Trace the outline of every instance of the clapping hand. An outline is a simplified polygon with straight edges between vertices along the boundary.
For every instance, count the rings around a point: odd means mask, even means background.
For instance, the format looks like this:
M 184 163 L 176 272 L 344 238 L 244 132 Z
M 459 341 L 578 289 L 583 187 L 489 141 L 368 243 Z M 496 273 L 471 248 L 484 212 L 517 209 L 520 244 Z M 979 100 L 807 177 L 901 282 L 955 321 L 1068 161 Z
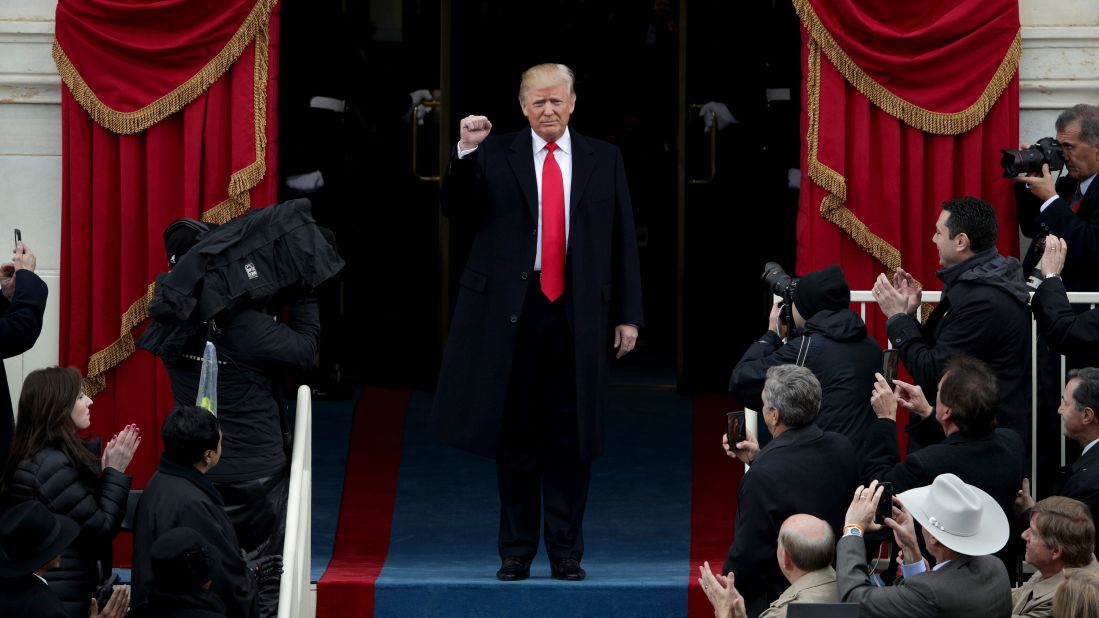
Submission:
M 731 572 L 726 576 L 713 574 L 707 560 L 700 568 L 700 576 L 697 581 L 714 608 L 715 618 L 746 618 L 747 614 L 743 598 L 734 586 L 734 576 Z
M 109 441 L 103 450 L 102 461 L 102 469 L 113 468 L 123 473 L 129 464 L 141 441 L 139 428 L 134 423 L 125 427 Z
M 1039 270 L 1044 277 L 1052 273 L 1060 274 L 1064 266 L 1067 250 L 1067 244 L 1065 240 L 1050 234 L 1045 237 L 1044 252 L 1038 264 Z

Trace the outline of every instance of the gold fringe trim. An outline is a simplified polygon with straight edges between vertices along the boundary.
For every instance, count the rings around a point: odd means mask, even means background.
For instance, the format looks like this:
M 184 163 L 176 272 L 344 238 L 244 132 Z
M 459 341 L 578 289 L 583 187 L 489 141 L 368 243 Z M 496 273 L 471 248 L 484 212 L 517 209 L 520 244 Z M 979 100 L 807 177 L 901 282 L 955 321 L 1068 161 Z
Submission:
M 252 163 L 231 175 L 228 189 L 229 197 L 217 205 L 203 212 L 201 218 L 204 222 L 222 224 L 237 218 L 250 210 L 250 190 L 262 181 L 266 173 L 266 154 L 267 100 L 269 37 L 267 22 L 264 21 L 261 28 L 255 33 L 254 92 L 254 137 L 256 157 Z M 106 389 L 106 373 L 116 367 L 136 350 L 132 331 L 148 317 L 148 307 L 153 295 L 156 283 L 150 283 L 144 296 L 133 303 L 121 317 L 120 337 L 106 348 L 92 354 L 88 362 L 87 374 L 83 381 L 84 392 L 92 397 Z
M 820 210 L 822 216 L 839 227 L 870 255 L 884 265 L 891 274 L 902 264 L 900 251 L 875 234 L 844 205 L 847 197 L 845 180 L 842 175 L 819 161 L 818 156 L 820 113 L 820 76 L 821 48 L 815 39 L 809 39 L 807 88 L 808 92 L 808 144 L 809 176 L 818 185 L 830 193 L 821 201 Z
M 227 71 L 259 33 L 266 30 L 271 11 L 278 0 L 257 0 L 245 21 L 220 52 L 205 65 L 200 71 L 178 87 L 143 108 L 129 112 L 120 112 L 104 104 L 90 88 L 73 65 L 55 37 L 53 45 L 53 56 L 58 72 L 75 99 L 97 123 L 117 134 L 131 134 L 140 132 L 175 113 L 194 100 Z
M 1010 83 L 1018 68 L 1021 51 L 1021 29 L 1015 36 L 997 70 L 979 98 L 966 109 L 955 113 L 932 112 L 902 99 L 888 90 L 868 75 L 843 51 L 820 21 L 808 0 L 793 0 L 796 11 L 809 33 L 810 40 L 818 43 L 828 58 L 844 77 L 850 83 L 869 100 L 878 107 L 909 125 L 931 134 L 944 135 L 957 135 L 967 132 L 980 124 Z
M 114 342 L 105 348 L 91 355 L 88 361 L 87 374 L 83 381 L 84 392 L 89 395 L 94 396 L 103 390 L 106 385 L 105 372 L 116 366 L 135 351 L 135 346 L 132 332 L 147 316 L 148 305 L 152 299 L 155 284 L 149 284 L 145 295 L 133 303 L 121 317 L 120 337 Z

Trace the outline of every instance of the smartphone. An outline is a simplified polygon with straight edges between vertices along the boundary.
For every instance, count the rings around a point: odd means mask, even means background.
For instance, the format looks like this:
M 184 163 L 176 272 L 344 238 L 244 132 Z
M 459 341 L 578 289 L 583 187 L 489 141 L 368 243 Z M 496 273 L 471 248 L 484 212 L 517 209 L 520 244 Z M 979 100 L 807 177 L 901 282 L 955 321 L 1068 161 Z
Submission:
M 21 230 L 15 227 L 14 232 L 15 245 L 14 245 L 13 251 L 18 250 L 18 245 L 21 241 Z
M 112 596 L 114 586 L 118 584 L 119 577 L 117 573 L 112 572 L 108 578 L 96 589 L 94 596 L 98 605 L 99 610 L 101 612 Z
M 888 349 L 883 351 L 882 374 L 885 378 L 890 388 L 894 388 L 894 380 L 897 374 L 897 367 L 899 356 L 898 350 L 894 349 Z
M 730 448 L 735 448 L 737 443 L 747 440 L 746 433 L 745 412 L 742 410 L 727 412 L 727 435 Z
M 882 482 L 879 484 L 883 489 L 880 500 L 878 503 L 875 515 L 874 522 L 879 524 L 883 524 L 885 517 L 892 517 L 893 495 L 893 486 L 891 482 Z

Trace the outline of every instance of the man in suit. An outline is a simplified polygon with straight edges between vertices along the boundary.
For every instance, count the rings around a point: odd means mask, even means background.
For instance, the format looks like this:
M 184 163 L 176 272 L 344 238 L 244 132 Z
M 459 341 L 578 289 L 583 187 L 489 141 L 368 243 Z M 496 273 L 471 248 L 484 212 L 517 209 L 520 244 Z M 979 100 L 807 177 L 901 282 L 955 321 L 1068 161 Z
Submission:
M 1062 469 L 1060 478 L 1053 491 L 1054 495 L 1072 498 L 1086 504 L 1095 520 L 1099 521 L 1099 448 L 1095 448 L 1099 440 L 1099 369 L 1093 368 L 1071 369 L 1058 412 L 1063 420 L 1064 435 L 1078 444 L 1082 449 L 1082 454 L 1073 464 Z M 1034 500 L 1031 496 L 1029 484 L 1024 482 L 1016 501 L 1016 510 L 1021 513 L 1034 506 Z M 1094 549 L 1099 553 L 1099 544 Z
M 790 516 L 801 513 L 815 516 L 825 521 L 836 531 L 840 529 L 848 491 L 858 483 L 854 447 L 844 435 L 821 430 L 815 423 L 821 400 L 821 384 L 808 368 L 791 365 L 778 365 L 769 369 L 762 394 L 762 417 L 774 438 L 761 450 L 750 432 L 747 440 L 733 445 L 725 444 L 727 454 L 751 465 L 741 481 L 738 493 L 734 540 L 721 572 L 734 575 L 737 588 L 744 597 L 749 616 L 757 616 L 783 593 L 787 582 L 775 560 L 777 541 L 781 524 Z
M 1055 121 L 1056 139 L 1062 149 L 1067 177 L 1053 178 L 1046 164 L 1039 173 L 1015 177 L 1015 194 L 1019 226 L 1023 235 L 1032 239 L 1023 262 L 1023 274 L 1032 274 L 1042 256 L 1042 246 L 1058 237 L 1066 240 L 1069 248 L 1061 275 L 1065 289 L 1074 292 L 1099 292 L 1099 269 L 1094 268 L 1099 258 L 1099 182 L 1095 182 L 1099 169 L 1099 106 L 1080 103 L 1062 112 Z M 1038 343 L 1038 443 L 1048 444 L 1058 440 L 1060 424 L 1056 414 L 1061 386 L 1060 357 L 1051 341 L 1040 335 Z M 1060 464 L 1059 449 L 1040 449 L 1037 454 L 1039 488 L 1046 494 L 1052 486 Z M 1067 369 L 1099 365 L 1099 353 L 1093 348 L 1065 352 Z M 1067 454 L 1070 461 L 1079 455 L 1074 445 L 1070 444 Z M 1031 276 L 1031 286 L 1041 282 Z M 1075 309 L 1078 314 L 1087 307 L 1082 305 Z
M 559 64 L 543 64 L 524 72 L 518 102 L 531 127 L 514 134 L 489 137 L 491 122 L 484 116 L 468 116 L 460 122 L 461 138 L 444 181 L 441 201 L 444 213 L 477 229 L 463 273 L 433 405 L 431 425 L 442 442 L 495 458 L 501 507 L 498 547 L 502 565 L 496 576 L 505 581 L 525 579 L 537 550 L 540 518 L 544 516 L 544 535 L 553 577 L 566 580 L 584 579 L 582 521 L 588 493 L 591 461 L 601 454 L 609 358 L 614 348 L 619 359 L 633 349 L 643 320 L 636 235 L 621 153 L 613 146 L 568 130 L 576 100 L 571 69 Z
M 34 345 L 41 331 L 48 289 L 44 281 L 35 274 L 36 258 L 25 244 L 18 242 L 11 261 L 0 266 L 0 356 L 0 360 L 24 353 Z M 14 428 L 14 414 L 4 364 L 0 361 L 0 462 L 6 460 Z
M 918 386 L 895 380 L 895 392 L 879 373 L 870 401 L 878 418 L 865 437 L 870 448 L 864 472 L 865 478 L 891 482 L 896 493 L 928 485 L 939 475 L 949 472 L 992 496 L 1005 514 L 1011 513 L 1026 462 L 1024 445 L 1016 432 L 995 426 L 998 399 L 996 379 L 986 364 L 971 357 L 960 355 L 948 360 L 937 389 L 936 406 L 932 408 Z M 896 429 L 896 413 L 898 398 L 918 421 L 907 428 L 909 435 L 916 435 L 927 447 L 909 452 L 901 462 Z M 1015 567 L 1013 548 L 1008 545 L 999 555 L 1011 574 Z M 939 431 L 946 435 L 942 440 L 933 442 L 932 436 Z
M 1040 618 L 1053 616 L 1053 597 L 1058 587 L 1065 579 L 1065 569 L 1080 569 L 1099 574 L 1099 565 L 1094 556 L 1095 529 L 1091 514 L 1086 505 L 1070 498 L 1052 496 L 1037 503 L 1029 512 L 1029 526 L 1023 533 L 1022 537 L 1026 543 L 1026 561 L 1035 567 L 1036 571 L 1026 583 L 1012 591 L 1013 603 L 1012 617 Z
M 972 197 L 944 201 L 932 240 L 937 248 L 943 268 L 936 273 L 943 283 L 942 298 L 923 326 L 914 315 L 921 304 L 922 294 L 913 276 L 899 268 L 891 280 L 883 273 L 875 281 L 872 292 L 887 320 L 886 330 L 893 347 L 897 349 L 906 368 L 929 399 L 933 399 L 947 359 L 957 354 L 967 354 L 987 363 L 998 379 L 1000 401 L 997 414 L 998 426 L 1017 431 L 1029 445 L 1030 429 L 1029 377 L 1031 356 L 1028 343 L 1031 325 L 1028 307 L 1030 297 L 1017 259 L 1000 255 L 995 246 L 998 228 L 995 211 L 988 202 Z
M 883 528 L 873 520 L 883 489 L 874 481 L 867 487 L 858 487 L 847 511 L 845 531 L 837 545 L 837 582 L 841 601 L 859 604 L 862 618 L 930 618 L 942 616 L 1009 616 L 1011 609 L 1011 587 L 1003 563 L 990 555 L 1005 545 L 1009 535 L 1007 516 L 992 497 L 978 488 L 965 484 L 955 475 L 947 473 L 936 477 L 931 485 L 906 491 L 898 495 L 891 518 L 885 518 L 885 525 L 892 529 L 903 552 L 903 582 L 888 587 L 877 587 L 871 581 L 867 565 L 863 533 Z M 935 559 L 934 570 L 925 562 L 916 536 L 915 523 L 919 523 L 928 553 Z
M 79 526 L 70 518 L 52 513 L 40 501 L 30 500 L 9 508 L 0 519 L 0 616 L 7 618 L 66 618 L 67 614 L 58 596 L 50 589 L 44 576 L 47 571 L 60 565 L 61 552 L 75 540 L 79 532 Z M 102 611 L 92 599 L 90 617 L 119 618 L 126 615 L 129 602 L 129 586 L 117 586 Z

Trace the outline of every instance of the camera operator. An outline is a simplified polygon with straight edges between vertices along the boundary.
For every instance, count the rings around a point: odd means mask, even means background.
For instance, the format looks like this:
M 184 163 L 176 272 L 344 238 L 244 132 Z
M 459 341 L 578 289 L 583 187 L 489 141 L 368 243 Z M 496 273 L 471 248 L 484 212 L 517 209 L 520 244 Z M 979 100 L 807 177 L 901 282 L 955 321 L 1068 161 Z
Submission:
M 787 333 L 787 326 L 780 317 L 783 303 L 776 303 L 770 314 L 768 331 L 750 346 L 733 370 L 730 382 L 730 393 L 747 406 L 760 410 L 760 395 L 769 367 L 794 363 L 809 368 L 821 383 L 823 392 L 820 411 L 815 423 L 822 429 L 844 434 L 856 446 L 856 453 L 861 455 L 860 438 L 876 418 L 864 394 L 874 387 L 874 373 L 881 370 L 882 358 L 881 346 L 867 333 L 863 320 L 850 309 L 850 288 L 840 267 L 834 264 L 794 281 L 775 264 L 769 263 L 765 278 L 777 295 L 788 296 L 795 333 Z
M 1060 147 L 1060 154 L 1048 148 L 1040 170 L 1031 169 L 1027 175 L 1014 177 L 1020 229 L 1024 235 L 1036 240 L 1052 233 L 1066 240 L 1070 249 L 1062 277 L 1068 291 L 1099 291 L 1099 271 L 1092 266 L 1099 255 L 1099 185 L 1094 182 L 1099 170 L 1099 106 L 1079 104 L 1061 113 L 1055 122 L 1056 140 Z M 1040 243 L 1031 244 L 1023 263 L 1024 273 L 1030 273 L 1042 255 Z M 1058 157 L 1062 158 L 1069 177 L 1054 181 L 1049 169 L 1060 169 Z M 1032 147 L 1024 143 L 1024 150 Z
M 1061 113 L 1055 122 L 1056 138 L 1061 153 L 1045 151 L 1052 156 L 1043 156 L 1040 172 L 1031 167 L 1027 176 L 1014 176 L 1019 225 L 1023 234 L 1033 239 L 1023 262 L 1024 274 L 1036 273 L 1046 239 L 1064 238 L 1068 247 L 1061 276 L 1066 291 L 1099 291 L 1099 270 L 1094 266 L 1099 258 L 1099 182 L 1095 182 L 1099 169 L 1099 106 L 1079 104 Z M 1038 342 L 1038 444 L 1052 444 L 1059 440 L 1061 425 L 1057 412 L 1060 401 L 1061 379 L 1059 354 L 1050 350 L 1046 333 L 1041 333 Z M 1038 449 L 1038 488 L 1045 494 L 1057 477 L 1061 462 L 1058 449 Z M 1099 355 L 1092 350 L 1077 350 L 1066 356 L 1066 370 L 1099 365 Z M 1068 175 L 1054 182 L 1049 169 L 1061 169 L 1059 156 Z M 1070 464 L 1080 450 L 1070 441 L 1066 455 Z M 1088 308 L 1082 305 L 1074 308 L 1078 314 Z M 1041 273 L 1033 282 L 1041 284 Z

